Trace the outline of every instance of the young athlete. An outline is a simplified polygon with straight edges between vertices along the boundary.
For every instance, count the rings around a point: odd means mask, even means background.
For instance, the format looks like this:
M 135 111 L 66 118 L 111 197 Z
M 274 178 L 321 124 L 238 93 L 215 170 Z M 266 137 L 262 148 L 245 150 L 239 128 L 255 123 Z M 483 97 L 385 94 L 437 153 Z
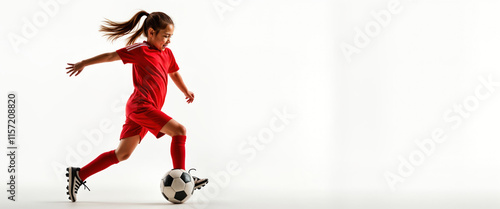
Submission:
M 139 11 L 129 21 L 120 23 L 106 20 L 99 30 L 112 41 L 125 35 L 132 34 L 128 39 L 127 47 L 109 53 L 105 53 L 73 64 L 69 63 L 67 74 L 78 76 L 85 67 L 95 64 L 120 60 L 125 64 L 132 62 L 134 91 L 127 102 L 126 109 L 126 120 L 121 133 L 120 142 L 117 149 L 103 153 L 82 168 L 74 167 L 67 168 L 68 185 L 67 187 L 69 198 L 72 202 L 76 201 L 77 191 L 81 185 L 88 189 L 85 184 L 88 177 L 107 168 L 112 165 L 129 158 L 136 147 L 141 141 L 148 131 L 159 138 L 166 134 L 172 137 L 170 150 L 174 169 L 185 169 L 185 151 L 186 131 L 185 127 L 161 111 L 166 96 L 168 76 L 184 94 L 188 103 L 192 103 L 195 95 L 187 89 L 179 72 L 179 68 L 171 51 L 167 46 L 174 31 L 174 24 L 170 17 L 162 12 L 154 12 L 150 14 L 144 11 Z M 195 183 L 195 189 L 199 189 L 208 183 L 208 179 L 203 179 L 193 176 Z M 136 39 L 143 34 L 148 38 L 142 43 L 135 43 Z M 141 28 L 134 30 L 143 16 L 146 16 Z

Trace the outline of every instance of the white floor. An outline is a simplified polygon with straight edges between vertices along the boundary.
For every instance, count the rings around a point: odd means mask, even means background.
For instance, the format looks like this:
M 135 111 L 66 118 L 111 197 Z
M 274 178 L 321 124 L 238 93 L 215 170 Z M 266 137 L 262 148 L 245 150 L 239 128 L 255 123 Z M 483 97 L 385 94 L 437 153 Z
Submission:
M 72 203 L 64 197 L 54 201 L 20 201 L 13 203 L 6 203 L 2 204 L 1 208 L 38 208 L 43 209 L 48 208 L 52 209 L 65 208 L 86 208 L 129 209 L 143 208 L 145 209 L 168 208 L 204 209 L 218 208 L 243 208 L 241 209 L 250 208 L 254 209 L 258 208 L 262 209 L 267 208 L 305 208 L 309 207 L 320 208 L 332 208 L 333 204 L 329 203 L 326 199 L 315 200 L 311 199 L 289 198 L 285 197 L 275 198 L 268 197 L 257 199 L 251 196 L 247 199 L 233 196 L 221 196 L 205 201 L 195 199 L 194 196 L 184 204 L 172 204 L 161 198 L 153 198 L 142 196 L 138 194 L 134 197 L 128 196 L 123 199 L 117 194 L 109 195 L 99 194 L 92 191 L 92 195 L 86 195 L 85 199 L 81 197 L 78 202 Z
M 168 202 L 157 192 L 140 189 L 110 189 L 95 189 L 91 191 L 81 191 L 78 202 L 72 203 L 67 200 L 65 195 L 54 191 L 40 192 L 20 195 L 21 199 L 16 202 L 1 201 L 1 208 L 7 208 L 11 209 L 22 208 L 56 209 L 63 208 L 95 208 L 120 209 L 139 208 L 143 209 L 170 208 L 203 209 L 215 209 L 236 208 L 241 209 L 294 208 L 312 208 L 316 209 L 327 208 L 368 209 L 374 208 L 393 209 L 461 209 L 476 208 L 487 209 L 500 208 L 500 200 L 496 194 L 446 194 L 442 193 L 428 194 L 406 194 L 396 193 L 392 194 L 370 193 L 334 193 L 316 194 L 304 192 L 304 194 L 278 194 L 274 192 L 266 192 L 244 191 L 227 191 L 219 193 L 210 198 L 205 198 L 209 190 L 205 191 L 196 191 L 193 197 L 184 204 L 172 204 Z

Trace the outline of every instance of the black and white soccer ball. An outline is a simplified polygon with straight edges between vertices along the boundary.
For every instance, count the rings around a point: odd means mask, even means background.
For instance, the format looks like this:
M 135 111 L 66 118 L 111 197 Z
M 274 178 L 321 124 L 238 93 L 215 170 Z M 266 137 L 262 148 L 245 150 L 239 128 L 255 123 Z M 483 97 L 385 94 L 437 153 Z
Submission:
M 164 175 L 164 176 L 161 180 L 160 188 L 163 195 L 167 200 L 173 203 L 182 203 L 186 201 L 190 198 L 194 191 L 194 180 L 189 173 L 182 169 L 172 169 Z

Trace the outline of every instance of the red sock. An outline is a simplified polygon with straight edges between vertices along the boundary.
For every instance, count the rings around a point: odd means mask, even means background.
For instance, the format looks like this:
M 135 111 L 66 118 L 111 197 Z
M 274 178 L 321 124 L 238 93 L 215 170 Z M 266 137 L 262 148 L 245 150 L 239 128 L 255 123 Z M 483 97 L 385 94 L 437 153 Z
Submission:
M 115 151 L 116 150 L 110 150 L 112 151 L 105 152 L 100 155 L 92 161 L 80 169 L 79 173 L 79 177 L 80 177 L 82 181 L 89 177 L 90 176 L 105 169 L 110 166 L 119 162 L 116 156 Z
M 174 169 L 184 169 L 185 171 L 185 148 L 186 136 L 182 135 L 178 135 L 180 136 L 173 136 L 172 139 L 171 146 L 170 150 Z

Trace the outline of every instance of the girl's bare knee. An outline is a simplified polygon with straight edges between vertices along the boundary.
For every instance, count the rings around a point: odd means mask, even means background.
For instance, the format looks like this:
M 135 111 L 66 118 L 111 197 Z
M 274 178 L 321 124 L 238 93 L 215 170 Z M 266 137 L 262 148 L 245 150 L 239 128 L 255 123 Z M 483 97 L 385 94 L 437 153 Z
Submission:
M 182 125 L 180 123 L 178 127 L 177 127 L 175 135 L 186 135 L 186 128 Z
M 121 153 L 116 153 L 116 154 L 118 161 L 121 161 L 119 162 L 126 160 L 130 157 L 132 153 L 128 152 L 125 152 Z

